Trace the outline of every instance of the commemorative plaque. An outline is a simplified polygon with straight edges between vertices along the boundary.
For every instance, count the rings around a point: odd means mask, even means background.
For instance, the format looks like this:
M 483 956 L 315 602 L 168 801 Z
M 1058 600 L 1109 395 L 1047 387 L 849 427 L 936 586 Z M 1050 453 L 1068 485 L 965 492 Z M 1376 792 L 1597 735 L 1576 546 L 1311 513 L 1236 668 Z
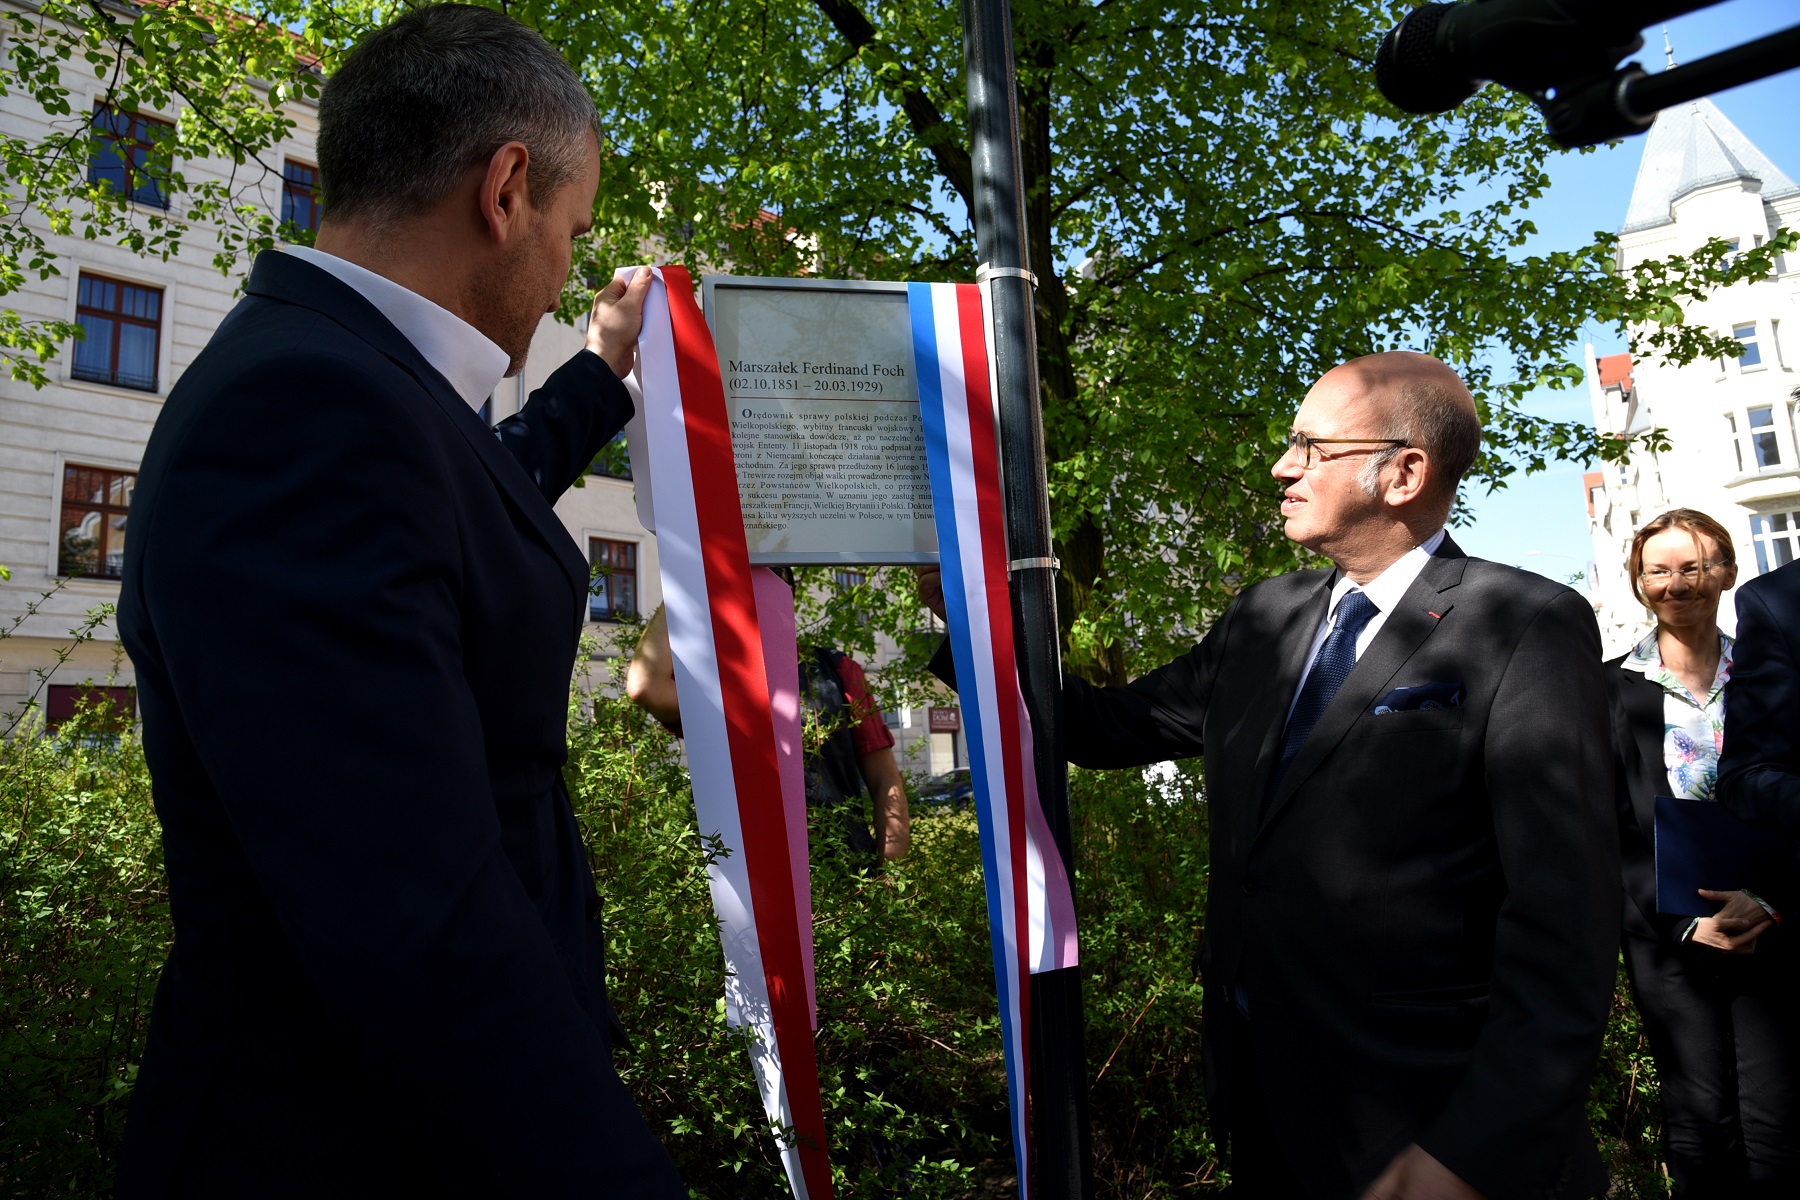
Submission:
M 713 276 L 703 279 L 704 312 L 718 353 L 751 563 L 763 564 L 905 564 L 937 561 L 937 547 L 905 283 Z

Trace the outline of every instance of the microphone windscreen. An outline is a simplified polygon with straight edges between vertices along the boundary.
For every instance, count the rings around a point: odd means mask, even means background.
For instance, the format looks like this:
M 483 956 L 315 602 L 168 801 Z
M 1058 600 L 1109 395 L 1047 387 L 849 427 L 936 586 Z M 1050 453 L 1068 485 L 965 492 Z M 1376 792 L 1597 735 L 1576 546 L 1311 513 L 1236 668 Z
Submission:
M 1474 94 L 1480 83 L 1468 78 L 1439 46 L 1438 34 L 1441 21 L 1456 5 L 1444 3 L 1426 3 L 1414 9 L 1384 37 L 1376 57 L 1376 84 L 1380 92 L 1399 109 L 1414 114 L 1432 114 L 1451 110 Z

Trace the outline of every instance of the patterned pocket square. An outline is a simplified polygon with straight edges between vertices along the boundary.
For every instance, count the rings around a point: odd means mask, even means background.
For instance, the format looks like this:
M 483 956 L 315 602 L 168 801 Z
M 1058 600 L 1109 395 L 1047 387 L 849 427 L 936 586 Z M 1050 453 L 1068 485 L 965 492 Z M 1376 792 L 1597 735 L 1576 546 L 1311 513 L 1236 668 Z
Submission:
M 1459 681 L 1441 682 L 1393 689 L 1381 697 L 1372 710 L 1373 715 L 1383 715 L 1400 712 L 1461 707 L 1463 700 L 1463 683 Z

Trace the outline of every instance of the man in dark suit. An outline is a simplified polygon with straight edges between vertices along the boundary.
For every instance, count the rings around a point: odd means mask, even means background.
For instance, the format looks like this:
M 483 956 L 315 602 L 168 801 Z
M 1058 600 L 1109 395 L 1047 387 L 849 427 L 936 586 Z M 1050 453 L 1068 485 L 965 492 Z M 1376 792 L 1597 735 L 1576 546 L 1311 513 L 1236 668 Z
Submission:
M 632 413 L 619 377 L 631 368 L 648 273 L 597 298 L 586 350 L 558 370 L 518 416 L 491 430 L 477 412 L 503 376 L 515 373 L 568 276 L 574 238 L 589 228 L 599 172 L 594 109 L 573 70 L 533 32 L 488 9 L 442 6 L 414 11 L 367 38 L 324 87 L 318 146 L 326 209 L 315 249 L 261 255 L 241 301 L 173 390 L 146 450 L 133 511 L 119 626 L 136 671 L 177 934 L 157 995 L 119 1172 L 120 1196 L 686 1196 L 686 1191 L 611 1063 L 617 1025 L 606 995 L 598 898 L 561 773 L 569 680 L 587 591 L 587 567 L 550 506 Z
M 1247 1197 L 1512 1198 L 1597 1195 L 1605 1178 L 1584 1121 L 1583 1100 L 1606 1021 L 1617 958 L 1620 898 L 1606 707 L 1595 618 L 1579 594 L 1539 576 L 1467 557 L 1443 531 L 1458 482 L 1477 454 L 1481 428 L 1471 396 L 1450 368 L 1421 354 L 1378 354 L 1333 369 L 1306 396 L 1274 474 L 1284 482 L 1285 534 L 1337 566 L 1285 574 L 1245 590 L 1189 654 L 1120 688 L 1064 677 L 1064 730 L 1072 763 L 1118 769 L 1204 753 L 1213 845 L 1204 951 L 1206 1072 L 1215 1120 L 1230 1128 L 1233 1175 Z
M 1743 583 L 1735 593 L 1738 622 L 1731 676 L 1726 684 L 1724 741 L 1720 761 L 1719 800 L 1742 819 L 1782 830 L 1800 839 L 1800 562 L 1792 563 Z

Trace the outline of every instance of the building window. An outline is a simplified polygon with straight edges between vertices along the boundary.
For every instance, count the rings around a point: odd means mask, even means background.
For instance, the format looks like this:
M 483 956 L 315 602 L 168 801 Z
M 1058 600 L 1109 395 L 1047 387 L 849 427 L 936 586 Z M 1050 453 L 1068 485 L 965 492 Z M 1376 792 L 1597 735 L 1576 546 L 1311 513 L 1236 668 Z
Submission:
M 590 620 L 607 621 L 637 614 L 637 574 L 636 543 L 591 537 L 590 544 L 591 580 L 590 587 Z
M 838 568 L 833 571 L 833 580 L 836 590 L 841 593 L 860 587 L 866 583 L 866 574 L 862 570 Z
M 162 289 L 130 284 L 83 272 L 78 277 L 77 322 L 84 335 L 74 346 L 73 374 L 74 378 L 153 392 L 157 390 L 162 298 Z
M 131 725 L 135 719 L 135 690 L 126 686 L 72 685 L 50 684 L 47 689 L 45 709 L 46 728 L 53 730 L 76 717 L 84 709 L 95 713 L 87 720 L 95 733 L 118 733 Z
M 1761 471 L 1779 468 L 1781 462 L 1773 408 L 1769 406 L 1748 408 L 1746 415 L 1749 429 L 1749 440 L 1756 469 Z
M 292 160 L 285 160 L 284 171 L 281 220 L 283 224 L 305 231 L 316 231 L 319 227 L 321 211 L 318 195 L 318 169 Z
M 632 480 L 632 469 L 625 435 L 621 433 L 605 444 L 589 467 L 589 473 L 598 476 L 626 480 Z
M 114 579 L 121 578 L 126 544 L 126 522 L 137 475 L 133 472 L 69 464 L 65 466 L 58 543 L 58 575 Z
M 1757 338 L 1756 323 L 1735 324 L 1732 331 L 1732 337 L 1740 343 L 1741 351 L 1736 361 L 1742 369 L 1761 365 L 1761 356 Z
M 122 112 L 103 105 L 97 105 L 93 117 L 94 140 L 92 144 L 89 172 L 89 183 L 105 185 L 136 202 L 166 209 L 169 205 L 166 179 L 153 174 L 150 165 L 158 144 L 174 134 L 173 123 L 135 113 Z
M 1800 511 L 1781 511 L 1750 516 L 1752 537 L 1759 574 L 1768 572 L 1793 561 L 1800 556 Z

